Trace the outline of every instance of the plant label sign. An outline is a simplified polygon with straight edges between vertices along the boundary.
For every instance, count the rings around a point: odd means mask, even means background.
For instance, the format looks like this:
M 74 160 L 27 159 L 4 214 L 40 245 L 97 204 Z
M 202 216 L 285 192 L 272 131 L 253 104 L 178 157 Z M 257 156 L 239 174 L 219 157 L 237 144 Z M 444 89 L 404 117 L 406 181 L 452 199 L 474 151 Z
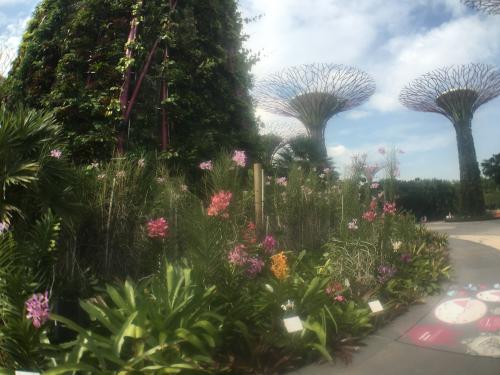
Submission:
M 20 371 L 17 371 L 16 369 L 15 374 L 16 375 L 40 375 L 40 373 L 38 372 Z
M 377 313 L 383 311 L 384 309 L 380 301 L 379 300 L 376 300 L 368 302 L 368 304 L 372 312 L 373 313 Z
M 292 333 L 296 332 L 301 331 L 303 330 L 303 326 L 301 321 L 299 317 L 297 316 L 293 316 L 288 318 L 283 319 L 284 324 L 286 329 L 288 333 Z

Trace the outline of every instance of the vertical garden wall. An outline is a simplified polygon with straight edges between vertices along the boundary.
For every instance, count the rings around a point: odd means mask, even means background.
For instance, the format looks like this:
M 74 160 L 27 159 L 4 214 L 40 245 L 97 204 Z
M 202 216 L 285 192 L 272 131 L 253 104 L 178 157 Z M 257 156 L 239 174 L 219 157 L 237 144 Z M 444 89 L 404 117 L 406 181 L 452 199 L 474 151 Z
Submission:
M 252 62 L 242 47 L 241 20 L 234 0 L 201 1 L 117 0 L 89 0 L 77 1 L 43 0 L 37 8 L 25 34 L 12 70 L 7 80 L 4 100 L 11 104 L 22 103 L 26 106 L 53 110 L 69 136 L 72 155 L 76 162 L 110 158 L 116 145 L 116 137 L 121 128 L 125 136 L 124 149 L 141 151 L 160 149 L 162 124 L 168 127 L 168 142 L 163 148 L 179 155 L 179 159 L 186 163 L 211 155 L 222 147 L 243 147 L 251 150 L 256 131 L 248 91 L 250 83 L 249 69 Z M 129 80 L 129 88 L 126 100 L 130 107 L 130 117 L 124 122 L 124 109 L 119 106 L 125 80 Z M 132 23 L 135 23 L 135 38 L 129 39 Z

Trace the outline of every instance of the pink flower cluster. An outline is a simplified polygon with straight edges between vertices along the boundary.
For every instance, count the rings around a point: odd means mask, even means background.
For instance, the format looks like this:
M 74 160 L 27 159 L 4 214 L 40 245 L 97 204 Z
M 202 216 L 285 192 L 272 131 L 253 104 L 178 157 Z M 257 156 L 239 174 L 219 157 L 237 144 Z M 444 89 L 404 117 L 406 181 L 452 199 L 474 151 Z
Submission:
M 207 161 L 205 161 L 199 164 L 199 168 L 203 170 L 212 170 L 213 168 L 213 164 L 211 160 Z
M 264 239 L 262 243 L 262 245 L 267 254 L 273 254 L 277 244 L 277 242 L 272 235 L 267 235 Z
M 371 222 L 375 221 L 376 217 L 377 217 L 377 213 L 375 212 L 376 211 L 370 210 L 363 213 L 362 218 L 365 220 L 369 222 Z
M 253 257 L 248 259 L 246 273 L 248 277 L 253 278 L 258 274 L 261 272 L 264 267 L 264 261 L 257 257 Z
M 50 151 L 50 156 L 57 159 L 60 159 L 62 155 L 62 151 L 58 149 L 54 149 Z
M 347 299 L 341 294 L 344 290 L 344 286 L 340 283 L 336 282 L 331 282 L 326 288 L 325 290 L 326 294 L 334 300 L 338 302 L 343 302 Z
M 371 189 L 378 189 L 380 186 L 381 185 L 377 182 L 373 182 L 370 186 Z
M 248 254 L 246 251 L 246 247 L 242 244 L 238 244 L 229 252 L 228 256 L 228 260 L 230 264 L 237 266 L 244 266 L 247 262 L 248 258 Z
M 224 218 L 229 217 L 229 213 L 225 212 L 229 205 L 231 201 L 232 197 L 232 193 L 227 191 L 221 191 L 211 196 L 211 203 L 206 213 L 210 216 L 220 216 Z
M 169 226 L 167 221 L 165 218 L 161 217 L 159 218 L 154 220 L 150 220 L 147 224 L 147 233 L 148 237 L 153 238 L 165 238 L 168 234 L 168 230 Z
M 276 179 L 276 183 L 277 185 L 286 187 L 287 185 L 287 178 L 285 177 L 280 177 Z
M 263 270 L 265 264 L 263 260 L 256 256 L 249 256 L 246 250 L 246 246 L 242 244 L 238 244 L 229 252 L 228 257 L 228 261 L 231 265 L 235 266 L 246 267 L 245 272 L 248 277 L 253 278 Z
M 233 153 L 232 159 L 238 167 L 245 167 L 246 165 L 247 158 L 245 152 L 246 151 L 236 150 Z
M 384 213 L 390 215 L 394 215 L 396 212 L 396 203 L 394 202 L 386 202 L 385 204 L 384 202 L 383 211 Z
M 43 324 L 48 320 L 50 311 L 49 304 L 49 300 L 48 293 L 47 290 L 44 294 L 40 293 L 34 294 L 25 302 L 25 306 L 27 313 L 26 318 L 31 319 L 34 327 L 38 329 Z

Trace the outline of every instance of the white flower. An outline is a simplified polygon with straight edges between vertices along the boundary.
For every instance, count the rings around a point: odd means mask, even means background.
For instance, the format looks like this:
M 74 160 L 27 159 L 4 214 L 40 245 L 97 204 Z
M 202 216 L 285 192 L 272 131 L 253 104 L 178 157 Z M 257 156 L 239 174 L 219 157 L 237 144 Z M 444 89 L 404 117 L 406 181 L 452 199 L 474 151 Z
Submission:
M 401 247 L 402 243 L 402 241 L 395 241 L 391 240 L 392 247 L 395 252 L 399 251 Z

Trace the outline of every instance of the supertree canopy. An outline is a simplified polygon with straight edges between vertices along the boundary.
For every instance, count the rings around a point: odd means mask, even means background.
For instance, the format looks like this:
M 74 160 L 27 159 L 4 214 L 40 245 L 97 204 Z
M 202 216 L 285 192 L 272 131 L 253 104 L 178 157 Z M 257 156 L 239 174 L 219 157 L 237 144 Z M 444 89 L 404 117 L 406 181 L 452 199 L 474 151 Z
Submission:
M 367 74 L 353 67 L 334 64 L 307 64 L 289 68 L 269 76 L 258 84 L 256 88 L 256 94 L 259 104 L 263 109 L 273 113 L 298 119 L 306 128 L 309 136 L 316 142 L 322 153 L 326 157 L 326 149 L 324 135 L 328 120 L 339 112 L 346 111 L 363 103 L 375 92 L 375 85 L 373 79 Z
M 400 94 L 400 100 L 402 104 L 411 109 L 418 111 L 439 113 L 447 117 L 453 124 L 456 132 L 459 160 L 461 186 L 460 191 L 460 201 L 463 214 L 471 216 L 483 214 L 484 210 L 484 199 L 481 186 L 480 175 L 472 133 L 471 125 L 474 112 L 483 104 L 500 95 L 500 71 L 493 66 L 482 64 L 470 64 L 441 68 L 426 74 L 415 80 L 402 90 Z
M 500 14 L 500 0 L 462 0 L 464 4 L 475 9 L 476 9 L 492 14 Z

